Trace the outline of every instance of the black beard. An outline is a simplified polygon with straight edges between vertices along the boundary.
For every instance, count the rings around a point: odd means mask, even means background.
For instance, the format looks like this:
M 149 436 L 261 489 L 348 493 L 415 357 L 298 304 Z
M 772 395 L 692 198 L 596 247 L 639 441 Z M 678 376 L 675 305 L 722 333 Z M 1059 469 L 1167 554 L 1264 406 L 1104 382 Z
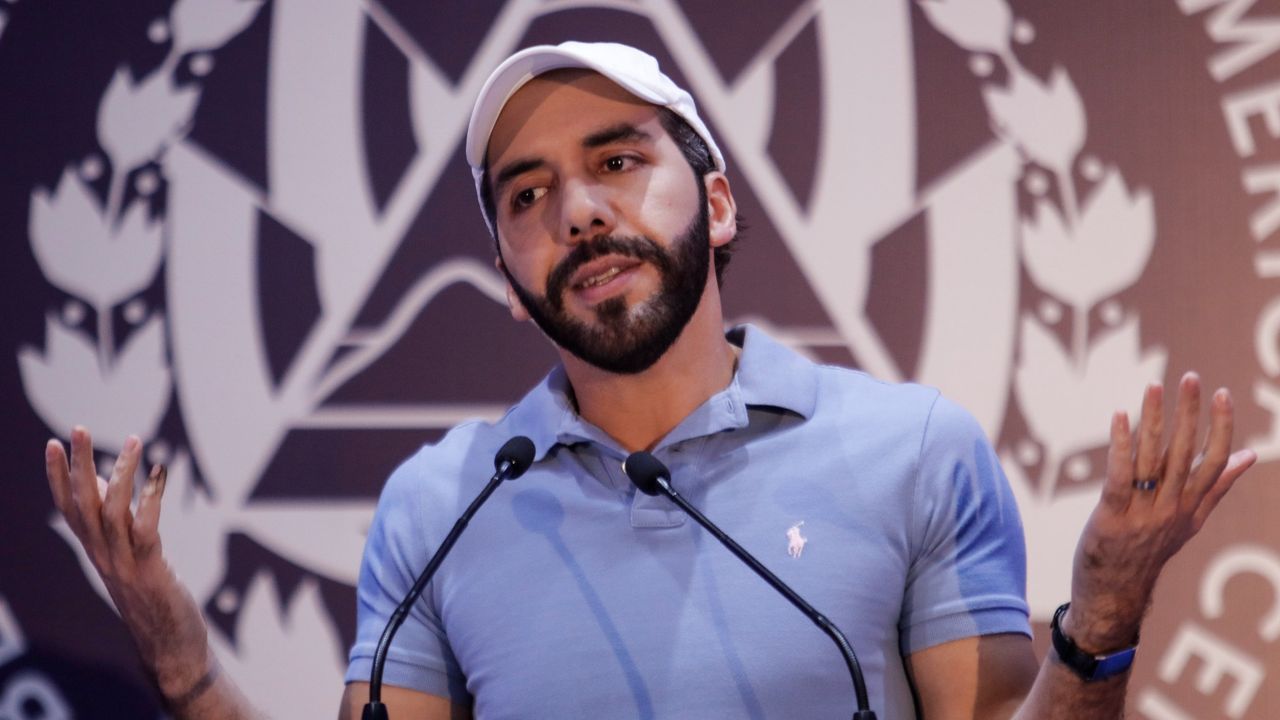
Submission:
M 590 365 L 614 374 L 637 374 L 650 368 L 675 342 L 697 309 L 708 278 L 710 263 L 709 219 L 707 205 L 703 199 L 699 212 L 667 251 L 648 237 L 599 236 L 578 244 L 548 275 L 546 296 L 539 297 L 518 283 L 503 263 L 502 268 L 521 303 L 539 328 L 557 345 Z M 636 259 L 656 266 L 662 280 L 660 291 L 642 304 L 629 309 L 623 297 L 609 298 L 595 306 L 596 324 L 590 326 L 564 311 L 564 295 L 574 272 L 584 264 L 598 257 L 611 254 Z

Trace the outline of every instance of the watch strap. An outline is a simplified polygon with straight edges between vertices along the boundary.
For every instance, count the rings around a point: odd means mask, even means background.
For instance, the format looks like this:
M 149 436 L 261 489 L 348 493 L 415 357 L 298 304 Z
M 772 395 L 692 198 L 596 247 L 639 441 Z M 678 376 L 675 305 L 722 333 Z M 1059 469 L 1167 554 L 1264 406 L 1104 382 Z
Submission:
M 1136 640 L 1132 646 L 1114 652 L 1097 655 L 1086 652 L 1079 648 L 1073 640 L 1064 633 L 1061 627 L 1061 620 L 1070 606 L 1069 602 L 1063 604 L 1056 610 L 1050 625 L 1052 642 L 1055 652 L 1062 663 L 1087 682 L 1102 680 L 1123 673 L 1131 667 L 1138 646 Z

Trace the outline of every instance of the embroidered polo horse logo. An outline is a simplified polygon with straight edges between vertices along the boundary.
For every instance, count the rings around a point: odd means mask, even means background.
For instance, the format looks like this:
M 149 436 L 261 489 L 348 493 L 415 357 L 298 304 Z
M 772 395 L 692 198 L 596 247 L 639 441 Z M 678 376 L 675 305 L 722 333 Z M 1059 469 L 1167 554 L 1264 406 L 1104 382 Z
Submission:
M 800 529 L 804 524 L 803 520 L 790 527 L 786 532 L 786 536 L 788 541 L 788 555 L 793 558 L 800 558 L 808 539 L 801 535 Z

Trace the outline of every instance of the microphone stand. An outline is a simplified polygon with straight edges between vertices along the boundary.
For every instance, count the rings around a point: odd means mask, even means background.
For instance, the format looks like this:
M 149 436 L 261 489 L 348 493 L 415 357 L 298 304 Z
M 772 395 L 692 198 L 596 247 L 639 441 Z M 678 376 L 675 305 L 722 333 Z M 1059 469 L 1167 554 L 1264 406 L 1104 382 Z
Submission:
M 382 677 L 391 640 L 406 619 L 411 609 L 442 562 L 477 511 L 504 480 L 517 478 L 527 470 L 534 456 L 534 447 L 531 441 L 522 435 L 511 438 L 500 450 L 495 458 L 496 471 L 482 490 L 461 515 L 432 556 L 408 593 L 393 613 L 379 640 L 374 657 L 370 681 L 369 700 L 363 708 L 362 720 L 389 720 L 387 709 L 381 702 Z
M 627 458 L 624 470 L 642 492 L 651 495 L 661 493 L 671 500 L 772 587 L 789 601 L 835 642 L 845 661 L 853 681 L 858 708 L 853 715 L 853 720 L 877 720 L 874 712 L 870 710 L 867 690 L 859 662 L 848 640 L 834 624 L 707 518 L 674 489 L 669 480 L 669 472 L 664 465 L 649 453 L 637 452 Z

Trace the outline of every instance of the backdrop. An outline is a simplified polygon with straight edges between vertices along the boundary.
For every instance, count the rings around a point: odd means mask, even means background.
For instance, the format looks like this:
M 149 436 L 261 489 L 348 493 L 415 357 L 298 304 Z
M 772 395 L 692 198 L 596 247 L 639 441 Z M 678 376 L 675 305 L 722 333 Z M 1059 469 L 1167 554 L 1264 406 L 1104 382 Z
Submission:
M 1146 381 L 1173 382 L 1188 367 L 1235 393 L 1240 436 L 1263 460 L 1165 574 L 1143 638 L 1130 699 L 1138 718 L 1274 718 L 1280 710 L 1280 540 L 1277 465 L 1280 443 L 1280 3 L 1261 0 L 921 0 L 647 0 L 490 2 L 389 0 L 0 0 L 0 10 L 0 228 L 4 244 L 0 382 L 7 467 L 0 513 L 0 718 L 148 718 L 160 713 L 123 630 L 52 504 L 43 478 L 42 443 L 81 422 L 93 428 L 105 467 L 131 431 L 147 439 L 147 457 L 171 467 L 162 525 L 167 554 L 212 620 L 216 651 L 253 698 L 280 718 L 332 717 L 354 624 L 353 588 L 365 532 L 381 482 L 402 458 L 464 417 L 495 417 L 547 371 L 555 355 L 534 328 L 510 322 L 460 146 L 471 102 L 490 69 L 519 46 L 570 39 L 626 41 L 648 50 L 694 95 L 726 154 L 735 194 L 750 227 L 725 285 L 728 317 L 759 324 L 805 354 L 888 378 L 932 383 L 973 411 L 998 448 L 1022 511 L 1029 545 L 1030 599 L 1038 629 L 1068 593 L 1072 546 L 1100 489 L 1109 412 L 1136 408 Z

